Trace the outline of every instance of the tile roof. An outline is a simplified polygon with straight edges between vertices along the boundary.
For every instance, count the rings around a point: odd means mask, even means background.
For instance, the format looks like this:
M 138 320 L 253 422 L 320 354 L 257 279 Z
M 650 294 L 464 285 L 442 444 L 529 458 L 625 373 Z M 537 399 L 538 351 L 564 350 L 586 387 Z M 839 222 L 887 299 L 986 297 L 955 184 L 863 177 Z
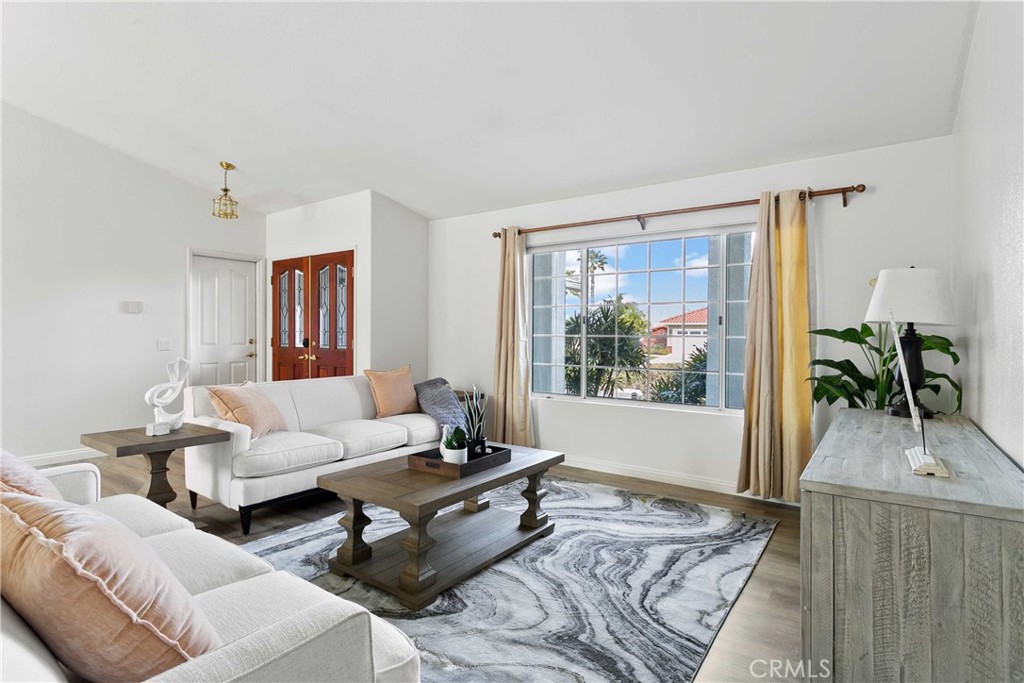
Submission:
M 707 325 L 708 319 L 708 308 L 707 306 L 690 311 L 682 315 L 677 315 L 661 320 L 659 324 L 663 325 L 668 324 L 680 324 Z

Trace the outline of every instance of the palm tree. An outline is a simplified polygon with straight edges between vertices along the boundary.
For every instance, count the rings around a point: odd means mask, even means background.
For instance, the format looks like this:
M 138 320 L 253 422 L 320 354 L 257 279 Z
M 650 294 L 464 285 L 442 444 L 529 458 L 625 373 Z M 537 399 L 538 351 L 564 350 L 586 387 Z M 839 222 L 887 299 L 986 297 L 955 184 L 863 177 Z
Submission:
M 608 266 L 608 256 L 602 252 L 593 250 L 588 250 L 588 272 L 590 275 L 590 289 L 592 293 L 596 286 L 594 275 L 597 272 L 604 272 Z M 566 291 L 577 297 L 581 296 L 581 280 L 579 274 L 575 269 L 566 269 Z

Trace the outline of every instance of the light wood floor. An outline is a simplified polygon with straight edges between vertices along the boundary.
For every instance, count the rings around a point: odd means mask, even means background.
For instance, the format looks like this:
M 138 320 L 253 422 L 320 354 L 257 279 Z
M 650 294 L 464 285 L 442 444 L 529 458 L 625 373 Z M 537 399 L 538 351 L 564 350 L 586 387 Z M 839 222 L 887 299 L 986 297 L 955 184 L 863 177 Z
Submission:
M 550 473 L 578 480 L 611 485 L 635 491 L 717 506 L 778 519 L 778 526 L 742 593 L 728 616 L 698 674 L 696 681 L 716 682 L 766 680 L 754 676 L 749 669 L 754 660 L 789 659 L 795 663 L 800 660 L 799 531 L 799 512 L 795 508 L 756 501 L 751 499 L 558 465 Z M 333 513 L 343 514 L 343 503 L 329 495 L 254 511 L 250 536 L 242 536 L 237 513 L 200 496 L 197 510 L 191 511 L 183 477 L 183 457 L 179 451 L 171 457 L 169 478 L 179 497 L 167 507 L 174 512 L 192 520 L 197 527 L 237 544 L 264 537 L 305 522 L 317 520 Z M 138 492 L 149 478 L 142 455 L 123 458 L 106 457 L 89 460 L 103 471 L 102 492 L 104 496 Z

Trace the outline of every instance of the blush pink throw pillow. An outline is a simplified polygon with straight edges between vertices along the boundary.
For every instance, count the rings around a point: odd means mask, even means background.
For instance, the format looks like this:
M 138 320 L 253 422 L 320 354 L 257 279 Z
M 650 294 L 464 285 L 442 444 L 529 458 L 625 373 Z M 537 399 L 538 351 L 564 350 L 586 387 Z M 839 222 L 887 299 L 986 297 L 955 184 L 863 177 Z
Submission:
M 31 495 L 57 500 L 63 500 L 63 496 L 52 482 L 37 470 L 20 458 L 5 451 L 0 451 L 0 491 L 11 492 L 19 492 Z
M 185 588 L 146 543 L 118 521 L 98 511 L 69 503 L 15 493 L 0 493 L 0 591 L 7 602 L 24 618 L 62 663 L 82 678 L 93 681 L 142 681 L 217 647 L 221 644 L 212 625 Z
M 387 371 L 364 370 L 364 374 L 368 377 L 377 410 L 376 418 L 380 418 L 403 414 L 420 412 L 420 409 L 411 375 L 411 365 L 406 365 L 402 367 Z
M 257 438 L 273 432 L 287 430 L 286 421 L 277 406 L 255 385 L 247 382 L 237 387 L 225 386 L 214 386 L 208 388 L 213 406 L 222 419 L 248 425 L 252 430 L 252 438 Z

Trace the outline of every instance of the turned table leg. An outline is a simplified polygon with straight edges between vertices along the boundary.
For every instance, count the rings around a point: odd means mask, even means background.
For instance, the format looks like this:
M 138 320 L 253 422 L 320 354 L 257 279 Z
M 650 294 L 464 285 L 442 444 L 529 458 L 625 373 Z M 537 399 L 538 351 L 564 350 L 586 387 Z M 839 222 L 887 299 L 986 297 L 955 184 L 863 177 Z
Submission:
M 436 580 L 436 573 L 427 560 L 427 553 L 437 542 L 427 533 L 427 525 L 436 516 L 436 512 L 419 517 L 406 514 L 401 515 L 402 519 L 408 523 L 410 527 L 406 536 L 401 543 L 401 547 L 408 552 L 408 563 L 399 578 L 399 587 L 404 591 L 410 593 L 417 593 L 434 584 Z
M 464 501 L 464 511 L 469 512 L 479 512 L 489 508 L 490 502 L 486 497 L 480 496 L 475 496 Z
M 338 524 L 347 530 L 347 536 L 343 544 L 337 549 L 337 559 L 339 563 L 350 566 L 370 559 L 372 552 L 372 547 L 363 540 L 362 532 L 372 521 L 363 511 L 364 502 L 358 499 L 342 498 L 346 505 L 346 512 Z
M 169 482 L 167 476 L 168 469 L 167 462 L 174 450 L 143 454 L 149 467 L 150 477 L 148 488 L 144 486 L 140 494 L 166 508 L 167 504 L 175 500 L 176 494 Z
M 520 516 L 520 525 L 529 528 L 538 528 L 545 525 L 548 521 L 548 515 L 541 508 L 540 502 L 547 494 L 547 490 L 541 486 L 541 480 L 546 471 L 542 471 L 528 476 L 528 485 L 521 494 L 528 502 L 527 510 Z

